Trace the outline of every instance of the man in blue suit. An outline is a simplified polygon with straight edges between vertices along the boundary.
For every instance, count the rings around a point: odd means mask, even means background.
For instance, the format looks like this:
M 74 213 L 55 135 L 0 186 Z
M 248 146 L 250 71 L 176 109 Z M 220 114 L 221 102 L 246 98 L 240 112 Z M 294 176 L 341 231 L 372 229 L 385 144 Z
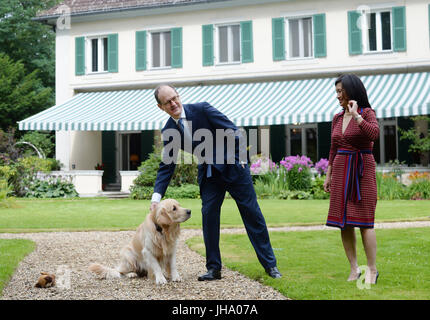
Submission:
M 154 94 L 160 109 L 171 115 L 162 131 L 165 149 L 171 150 L 170 157 L 175 160 L 179 148 L 189 152 L 195 150 L 202 141 L 194 141 L 196 131 L 212 134 L 212 139 L 206 136 L 204 143 L 218 141 L 210 144 L 212 149 L 205 150 L 205 155 L 199 159 L 198 172 L 198 180 L 202 202 L 202 215 L 203 233 L 206 252 L 206 264 L 207 272 L 197 278 L 200 281 L 221 279 L 221 258 L 219 246 L 220 228 L 220 210 L 227 190 L 236 202 L 246 229 L 249 238 L 261 263 L 267 274 L 274 278 L 280 278 L 281 275 L 276 265 L 276 259 L 272 249 L 266 224 L 258 203 L 246 159 L 241 155 L 240 151 L 247 148 L 240 148 L 238 131 L 236 126 L 223 114 L 206 102 L 182 105 L 179 95 L 174 87 L 167 85 L 160 85 L 155 90 Z M 158 171 L 151 203 L 152 211 L 165 193 L 175 169 L 175 161 L 167 161 L 168 154 L 164 153 Z M 234 141 L 233 150 L 225 141 L 234 134 Z M 170 148 L 175 141 L 174 132 L 179 139 L 177 147 Z M 216 135 L 222 132 L 227 132 L 223 139 L 216 139 Z M 166 135 L 173 139 L 166 139 Z

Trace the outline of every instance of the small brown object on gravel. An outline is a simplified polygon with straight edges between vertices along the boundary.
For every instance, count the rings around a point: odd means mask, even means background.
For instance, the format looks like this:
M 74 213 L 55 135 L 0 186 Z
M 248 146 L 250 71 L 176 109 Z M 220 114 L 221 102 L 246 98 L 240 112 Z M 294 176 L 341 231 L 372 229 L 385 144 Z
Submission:
M 46 288 L 50 287 L 55 286 L 55 276 L 54 274 L 50 274 L 46 272 L 41 272 L 41 274 L 36 284 L 35 283 L 35 287 L 40 288 Z

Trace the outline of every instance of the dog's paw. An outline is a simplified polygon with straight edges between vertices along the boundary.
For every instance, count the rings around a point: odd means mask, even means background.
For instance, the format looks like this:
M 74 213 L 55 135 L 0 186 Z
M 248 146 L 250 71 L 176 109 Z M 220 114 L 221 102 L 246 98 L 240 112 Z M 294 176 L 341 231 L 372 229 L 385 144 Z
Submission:
M 129 272 L 126 276 L 129 278 L 136 278 L 138 275 L 136 273 L 132 272 L 130 274 Z
M 176 274 L 172 274 L 172 281 L 175 282 L 181 282 L 182 280 L 181 276 L 177 273 Z
M 156 284 L 158 285 L 162 285 L 167 284 L 167 282 L 166 278 L 162 275 L 158 277 L 156 277 Z

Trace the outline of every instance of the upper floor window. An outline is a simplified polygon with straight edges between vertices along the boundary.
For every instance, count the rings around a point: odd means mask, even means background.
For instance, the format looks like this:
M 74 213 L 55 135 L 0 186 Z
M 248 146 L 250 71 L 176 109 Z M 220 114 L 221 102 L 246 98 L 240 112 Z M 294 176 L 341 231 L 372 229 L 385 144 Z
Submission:
M 250 63 L 248 62 L 253 62 L 253 44 L 252 21 L 241 21 L 243 22 L 215 25 L 202 25 L 202 32 L 203 43 L 202 54 L 202 58 L 203 66 L 211 66 L 215 64 Z
M 280 18 L 272 18 L 272 46 L 273 60 L 276 61 L 288 59 L 307 58 L 313 57 L 318 58 L 326 56 L 326 33 L 325 14 L 316 14 L 311 16 Z
M 104 72 L 108 71 L 108 37 L 100 37 L 98 38 L 91 38 L 87 40 L 88 47 L 91 49 L 88 51 L 87 62 L 88 60 L 91 67 L 90 72 Z
M 288 45 L 287 54 L 289 58 L 298 58 L 313 57 L 312 25 L 312 17 L 307 17 L 305 18 L 301 18 L 287 19 L 288 23 L 286 25 L 288 29 L 287 33 L 288 35 Z
M 229 63 L 240 62 L 241 57 L 240 36 L 240 24 L 235 25 L 219 26 L 217 28 L 218 38 L 217 36 L 218 43 L 218 63 Z
M 149 30 L 137 31 L 135 35 L 135 63 L 136 71 L 141 71 L 149 69 L 178 68 L 182 68 L 182 27 L 163 30 Z
M 118 72 L 118 34 L 111 34 L 104 36 L 78 37 L 75 38 L 75 75 L 82 75 L 103 72 Z
M 150 32 L 150 39 L 151 51 L 150 49 L 151 55 L 150 62 L 151 68 L 156 68 L 171 67 L 171 31 L 165 31 L 163 32 Z
M 377 52 L 383 51 L 392 50 L 391 22 L 391 11 L 379 11 L 366 14 L 362 17 L 366 19 L 366 23 L 368 31 L 363 33 L 363 38 L 364 42 L 363 44 L 368 52 Z
M 348 11 L 349 54 L 353 55 L 358 55 L 364 53 L 377 52 L 406 51 L 406 23 L 405 6 L 400 7 L 394 7 L 390 9 L 370 10 L 370 12 L 364 11 Z

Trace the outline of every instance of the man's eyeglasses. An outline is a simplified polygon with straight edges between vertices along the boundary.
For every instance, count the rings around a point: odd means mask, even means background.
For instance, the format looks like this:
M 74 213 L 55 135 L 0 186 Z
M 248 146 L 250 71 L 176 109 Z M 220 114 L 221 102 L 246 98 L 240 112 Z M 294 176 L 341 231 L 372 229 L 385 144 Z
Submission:
M 164 103 L 160 104 L 164 107 L 167 106 L 169 106 L 173 103 L 172 102 L 178 103 L 179 101 L 179 95 L 176 95 L 176 96 L 169 100 Z

